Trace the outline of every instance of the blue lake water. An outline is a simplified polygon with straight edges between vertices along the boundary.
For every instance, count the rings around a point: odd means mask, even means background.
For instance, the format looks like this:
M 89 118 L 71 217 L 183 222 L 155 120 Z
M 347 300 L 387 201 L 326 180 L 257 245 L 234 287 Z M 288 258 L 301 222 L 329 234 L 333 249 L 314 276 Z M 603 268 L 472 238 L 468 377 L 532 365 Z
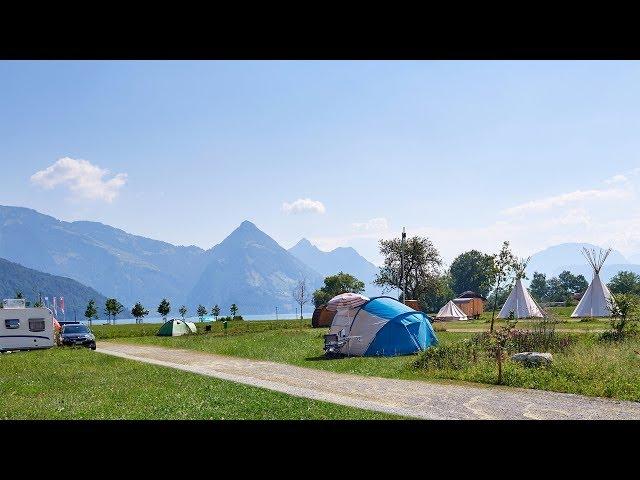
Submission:
M 242 315 L 244 320 L 253 321 L 259 321 L 276 320 L 276 316 L 274 312 L 273 314 L 253 315 Z M 142 323 L 158 324 L 163 323 L 162 317 L 145 317 Z M 299 318 L 295 313 L 287 314 L 282 314 L 278 313 L 277 320 L 282 320 L 295 319 Z M 115 322 L 116 325 L 123 324 L 135 324 L 135 318 L 127 318 L 125 319 L 117 319 Z M 107 324 L 107 320 L 102 318 L 97 320 L 93 320 L 92 325 L 100 325 Z M 197 323 L 200 322 L 200 318 L 196 316 L 194 317 L 185 317 L 185 320 Z M 303 315 L 305 319 L 311 318 L 313 312 L 304 312 Z M 206 316 L 202 318 L 206 322 L 214 320 L 213 316 Z M 83 323 L 87 323 L 85 317 L 77 319 Z M 174 316 L 168 316 L 167 319 L 176 318 L 181 318 Z M 72 318 L 67 318 L 67 321 L 74 319 Z

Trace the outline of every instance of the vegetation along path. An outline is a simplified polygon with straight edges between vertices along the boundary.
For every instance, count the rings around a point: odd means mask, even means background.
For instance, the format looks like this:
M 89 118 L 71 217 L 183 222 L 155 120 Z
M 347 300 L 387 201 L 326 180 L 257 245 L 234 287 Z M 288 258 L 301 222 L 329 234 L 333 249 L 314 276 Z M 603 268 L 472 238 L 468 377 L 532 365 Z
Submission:
M 324 371 L 271 362 L 224 356 L 189 350 L 142 345 L 99 342 L 98 352 L 202 374 L 299 396 L 343 405 L 425 419 L 640 419 L 640 403 L 587 397 L 571 394 L 501 387 L 482 387 L 369 377 Z

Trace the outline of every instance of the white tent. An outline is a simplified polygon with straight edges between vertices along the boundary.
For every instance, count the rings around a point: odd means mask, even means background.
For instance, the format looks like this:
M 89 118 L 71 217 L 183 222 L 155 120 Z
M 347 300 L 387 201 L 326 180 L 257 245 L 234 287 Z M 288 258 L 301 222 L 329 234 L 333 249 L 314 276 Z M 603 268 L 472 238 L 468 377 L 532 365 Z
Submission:
M 435 320 L 442 321 L 452 321 L 467 320 L 467 315 L 452 301 L 450 301 L 440 309 L 435 318 Z
M 608 287 L 604 284 L 599 276 L 600 271 L 604 262 L 612 249 L 609 249 L 604 252 L 600 252 L 597 258 L 594 250 L 589 251 L 585 248 L 583 253 L 591 265 L 594 271 L 594 278 L 570 317 L 607 317 L 611 316 L 611 303 L 613 299 Z
M 497 318 L 509 318 L 511 312 L 514 312 L 514 317 L 518 319 L 521 318 L 529 318 L 536 317 L 538 318 L 545 317 L 541 309 L 524 286 L 521 278 L 518 278 L 514 287 L 510 293 L 505 303 L 499 313 Z

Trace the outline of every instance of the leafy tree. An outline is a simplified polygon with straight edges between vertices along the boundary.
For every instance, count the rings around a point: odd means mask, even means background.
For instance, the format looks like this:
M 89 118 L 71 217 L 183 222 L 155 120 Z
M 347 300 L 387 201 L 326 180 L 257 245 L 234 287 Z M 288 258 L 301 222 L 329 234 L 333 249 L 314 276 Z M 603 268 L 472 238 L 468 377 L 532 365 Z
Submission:
M 433 281 L 433 277 L 439 274 L 438 268 L 443 264 L 440 255 L 437 249 L 427 237 L 414 236 L 407 239 L 404 248 L 404 270 L 401 274 L 401 254 L 402 250 L 401 239 L 379 240 L 380 252 L 384 259 L 384 263 L 375 278 L 374 283 L 383 288 L 384 293 L 396 288 L 400 289 L 404 286 L 407 298 L 416 299 L 422 298 L 427 292 L 429 286 Z
M 324 282 L 324 286 L 317 290 L 313 294 L 313 300 L 316 307 L 320 305 L 325 304 L 332 298 L 337 295 L 344 293 L 363 293 L 366 284 L 350 274 L 340 271 L 338 274 L 325 277 Z
M 207 308 L 202 305 L 198 305 L 197 310 L 197 315 L 199 316 L 200 322 L 203 322 L 203 318 L 207 315 Z
M 132 316 L 136 319 L 136 323 L 142 323 L 143 321 L 144 316 L 148 315 L 149 311 L 145 309 L 143 305 L 139 302 L 137 302 L 134 306 L 131 311 Z
M 113 322 L 115 325 L 115 317 L 119 314 L 124 310 L 124 306 L 114 298 L 108 298 L 105 302 L 105 307 L 104 312 L 108 317 L 109 323 Z
M 211 314 L 214 316 L 216 322 L 220 313 L 220 308 L 217 304 L 213 306 L 211 310 Z
M 18 299 L 24 299 L 24 296 L 22 291 L 16 291 L 15 294 L 15 298 Z
M 306 278 L 303 278 L 298 281 L 292 292 L 292 296 L 296 302 L 300 305 L 300 319 L 303 320 L 303 312 L 302 314 L 304 304 L 308 303 L 309 299 L 309 293 L 306 281 Z
M 455 294 L 451 287 L 451 278 L 449 274 L 444 274 L 440 275 L 433 275 L 428 278 L 426 284 L 426 289 L 420 298 L 418 299 L 422 309 L 428 312 L 436 312 L 450 300 L 454 298 Z
M 167 317 L 171 310 L 170 302 L 165 298 L 163 298 L 157 309 L 157 311 L 162 317 L 165 322 Z
M 474 291 L 486 297 L 489 293 L 494 279 L 494 264 L 492 256 L 475 250 L 471 250 L 461 254 L 455 258 L 450 267 L 451 285 L 455 295 L 468 290 Z
M 547 295 L 547 282 L 545 274 L 534 271 L 532 280 L 530 284 L 529 289 L 534 298 L 539 301 L 546 299 Z
M 238 311 L 238 306 L 234 303 L 230 306 L 230 310 L 232 318 L 234 318 L 236 315 Z
M 184 319 L 186 315 L 188 310 L 186 306 L 182 305 L 179 309 L 179 312 L 183 320 L 185 320 Z
M 619 271 L 610 281 L 607 285 L 611 292 L 615 294 L 640 294 L 640 275 L 630 271 Z
M 616 340 L 622 340 L 629 333 L 635 333 L 638 322 L 640 318 L 640 299 L 637 295 L 626 293 L 620 293 L 618 294 L 613 294 L 612 298 L 609 302 L 609 308 L 612 314 L 611 321 L 612 332 L 606 332 L 600 337 Z
M 509 241 L 504 241 L 500 252 L 494 257 L 494 298 L 491 322 L 490 332 L 493 332 L 494 326 L 495 315 L 497 307 L 497 302 L 499 295 L 502 282 L 506 281 L 518 268 L 518 262 L 516 258 L 512 253 L 509 247 Z
M 553 277 L 547 281 L 547 300 L 553 302 L 566 302 L 570 298 L 570 294 L 565 284 L 557 277 Z
M 563 285 L 565 289 L 568 293 L 570 295 L 583 292 L 588 288 L 588 283 L 583 275 L 574 275 L 568 271 L 564 271 L 559 274 L 558 278 Z
M 92 319 L 98 319 L 98 311 L 95 304 L 95 300 L 92 299 L 88 302 L 84 315 L 87 318 L 90 325 L 92 324 Z

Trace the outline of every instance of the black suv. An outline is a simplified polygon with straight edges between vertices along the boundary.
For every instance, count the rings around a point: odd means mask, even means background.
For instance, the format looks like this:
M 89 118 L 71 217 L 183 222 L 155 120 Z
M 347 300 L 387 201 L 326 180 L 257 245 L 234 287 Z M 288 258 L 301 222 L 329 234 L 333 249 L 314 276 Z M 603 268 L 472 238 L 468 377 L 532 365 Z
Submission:
M 95 350 L 96 346 L 95 337 L 87 326 L 82 324 L 66 324 L 62 326 L 58 341 L 58 344 L 64 346 L 84 346 Z

